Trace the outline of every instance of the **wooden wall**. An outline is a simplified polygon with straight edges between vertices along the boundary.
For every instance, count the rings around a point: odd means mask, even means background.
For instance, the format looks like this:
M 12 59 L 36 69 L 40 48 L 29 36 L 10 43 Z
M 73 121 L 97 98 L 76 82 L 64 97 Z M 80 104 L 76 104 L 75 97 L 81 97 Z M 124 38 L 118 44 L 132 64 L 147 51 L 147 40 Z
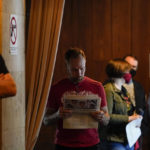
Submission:
M 150 1 L 148 0 L 80 0 L 66 0 L 61 34 L 58 52 L 55 70 L 54 77 L 54 82 L 62 78 L 66 73 L 65 67 L 63 63 L 64 61 L 63 56 L 68 47 L 73 46 L 79 47 L 84 49 L 87 56 L 87 70 L 86 75 L 99 81 L 103 81 L 106 77 L 105 72 L 105 66 L 109 59 L 118 57 L 122 57 L 128 54 L 134 55 L 138 58 L 139 62 L 139 67 L 136 79 L 141 82 L 145 89 L 148 94 L 150 87 L 149 63 L 150 45 Z
M 58 52 L 53 80 L 55 82 L 66 76 L 66 71 L 64 63 L 64 54 L 67 49 L 74 46 L 84 49 L 87 57 L 87 68 L 86 75 L 94 79 L 102 82 L 106 79 L 105 68 L 106 64 L 109 60 L 113 58 L 122 57 L 128 54 L 135 55 L 139 61 L 139 68 L 137 73 L 136 78 L 144 87 L 146 93 L 150 92 L 150 71 L 149 73 L 150 65 L 149 59 L 150 51 L 150 0 L 66 0 L 65 5 L 62 27 Z M 50 143 L 50 127 L 46 129 L 43 126 L 42 128 L 36 149 L 40 149 L 40 144 L 43 146 Z M 50 149 L 51 145 L 49 144 L 49 148 L 45 146 L 45 150 Z M 40 143 L 40 140 L 44 141 L 45 144 Z M 49 132 L 46 137 L 46 130 Z

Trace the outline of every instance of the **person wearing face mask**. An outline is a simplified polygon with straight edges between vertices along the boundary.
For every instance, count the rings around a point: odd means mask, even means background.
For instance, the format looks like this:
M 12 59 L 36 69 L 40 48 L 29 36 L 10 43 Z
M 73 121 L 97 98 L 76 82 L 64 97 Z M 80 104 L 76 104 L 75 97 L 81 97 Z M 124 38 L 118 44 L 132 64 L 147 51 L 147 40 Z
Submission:
M 139 149 L 137 150 L 142 150 L 142 136 L 146 134 L 148 130 L 148 126 L 147 115 L 148 111 L 146 110 L 146 106 L 145 93 L 144 88 L 141 86 L 142 85 L 133 79 L 136 74 L 136 72 L 138 68 L 138 59 L 137 61 L 136 57 L 129 55 L 128 55 L 124 57 L 124 60 L 130 64 L 131 66 L 130 74 L 132 75 L 132 76 L 128 83 L 124 84 L 124 86 L 127 90 L 129 93 L 131 99 L 133 103 L 137 113 L 140 114 L 142 113 L 143 114 L 143 118 L 141 127 L 142 135 L 140 139 L 139 140 Z
M 101 127 L 101 124 L 99 127 L 99 133 L 101 141 L 100 145 L 100 149 L 103 150 L 134 150 L 134 146 L 130 148 L 128 143 L 127 140 L 125 129 L 126 125 L 130 122 L 141 117 L 141 116 L 135 113 L 135 108 L 132 101 L 130 100 L 129 95 L 126 90 L 123 86 L 125 82 L 129 82 L 131 78 L 131 74 L 129 72 L 131 68 L 131 67 L 127 62 L 122 59 L 117 58 L 119 59 L 114 59 L 109 61 L 106 67 L 106 73 L 109 79 L 112 79 L 104 85 L 104 89 L 105 89 L 109 115 L 110 115 L 110 119 L 109 124 L 105 127 Z

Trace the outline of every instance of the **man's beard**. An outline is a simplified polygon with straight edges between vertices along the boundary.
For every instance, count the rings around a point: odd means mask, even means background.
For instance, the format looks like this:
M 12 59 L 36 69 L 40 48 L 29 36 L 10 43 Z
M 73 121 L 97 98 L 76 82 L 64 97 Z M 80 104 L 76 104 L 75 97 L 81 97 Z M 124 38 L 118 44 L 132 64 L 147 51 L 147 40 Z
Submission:
M 71 81 L 75 84 L 76 84 L 83 80 L 83 77 L 79 77 L 77 78 L 71 78 Z

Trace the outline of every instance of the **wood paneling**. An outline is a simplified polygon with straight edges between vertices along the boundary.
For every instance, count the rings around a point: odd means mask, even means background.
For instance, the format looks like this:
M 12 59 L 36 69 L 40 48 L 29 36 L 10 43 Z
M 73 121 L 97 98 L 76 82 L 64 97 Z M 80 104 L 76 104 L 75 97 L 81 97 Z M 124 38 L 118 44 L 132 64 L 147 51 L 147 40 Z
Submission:
M 112 46 L 111 39 L 112 32 L 111 23 L 111 0 L 103 0 L 99 1 L 93 1 L 92 9 L 91 14 L 92 12 L 91 20 L 92 28 L 90 28 L 91 32 L 91 40 L 92 44 L 91 53 L 92 58 L 91 60 L 97 61 L 101 61 L 110 59 L 112 57 L 111 44 Z
M 122 57 L 126 54 L 124 53 L 130 54 L 131 52 L 131 2 L 133 1 L 129 0 L 122 1 L 118 0 L 112 0 L 112 34 L 112 49 L 113 57 Z
M 146 93 L 150 92 L 150 86 L 149 67 L 149 62 L 150 44 L 150 1 L 148 0 L 143 0 L 145 1 L 139 0 L 133 0 L 132 9 L 132 48 L 132 54 L 136 56 L 139 61 L 139 68 L 136 77 L 137 80 L 141 82 L 144 87 L 146 91 Z
M 66 76 L 66 72 L 63 57 L 66 50 L 70 47 L 76 46 L 84 49 L 87 56 L 87 68 L 86 75 L 100 81 L 104 81 L 106 77 L 105 71 L 105 67 L 108 60 L 114 58 L 118 57 L 122 57 L 128 54 L 134 55 L 138 58 L 139 62 L 139 70 L 136 77 L 143 85 L 148 94 L 150 86 L 149 84 L 150 80 L 148 76 L 149 76 L 148 63 L 148 55 L 150 52 L 150 45 L 149 47 L 150 39 L 150 28 L 149 30 L 150 20 L 149 18 L 150 14 L 150 2 L 147 0 L 144 1 L 140 0 L 128 0 L 124 1 L 116 0 L 78 0 L 66 0 L 61 34 L 54 76 L 54 82 L 60 79 L 64 76 Z M 145 70 L 145 64 L 148 64 Z

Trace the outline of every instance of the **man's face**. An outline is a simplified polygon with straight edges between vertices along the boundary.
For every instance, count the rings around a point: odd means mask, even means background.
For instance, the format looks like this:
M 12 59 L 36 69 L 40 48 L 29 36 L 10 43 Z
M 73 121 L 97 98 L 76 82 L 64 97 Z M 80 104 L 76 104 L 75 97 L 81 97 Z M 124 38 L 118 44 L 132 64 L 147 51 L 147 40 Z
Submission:
M 80 57 L 70 59 L 69 63 L 67 64 L 68 74 L 69 72 L 69 77 L 73 83 L 78 83 L 84 78 L 86 65 L 86 61 L 82 56 L 78 56 Z
M 128 57 L 127 56 L 125 60 L 132 66 L 132 70 L 133 68 L 136 72 L 138 68 L 138 61 L 133 58 L 134 57 L 129 56 Z

